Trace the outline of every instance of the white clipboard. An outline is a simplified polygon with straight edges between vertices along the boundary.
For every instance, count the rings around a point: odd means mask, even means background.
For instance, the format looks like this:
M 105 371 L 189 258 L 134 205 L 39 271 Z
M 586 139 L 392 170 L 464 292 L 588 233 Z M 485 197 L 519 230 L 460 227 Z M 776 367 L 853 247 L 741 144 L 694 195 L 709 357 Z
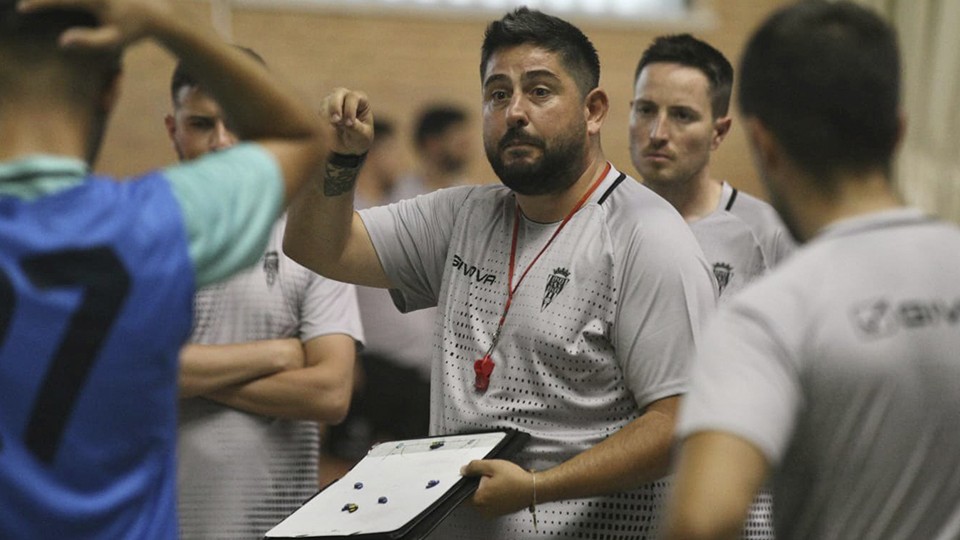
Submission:
M 497 431 L 470 433 L 381 443 L 372 447 L 364 458 L 345 475 L 322 490 L 265 535 L 268 540 L 349 538 L 360 540 L 398 539 L 409 540 L 423 538 L 431 531 L 459 504 L 474 492 L 479 482 L 479 478 L 463 478 L 458 471 L 473 459 L 508 458 L 525 444 L 530 435 L 510 429 Z

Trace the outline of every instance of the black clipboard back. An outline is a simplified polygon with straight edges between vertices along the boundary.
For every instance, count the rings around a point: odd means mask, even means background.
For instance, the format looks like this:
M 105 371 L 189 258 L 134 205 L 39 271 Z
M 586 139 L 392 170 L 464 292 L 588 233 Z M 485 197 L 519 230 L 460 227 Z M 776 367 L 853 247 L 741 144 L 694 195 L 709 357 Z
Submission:
M 373 446 L 364 458 L 341 478 L 324 488 L 264 536 L 265 540 L 291 540 L 295 539 L 328 540 L 349 538 L 353 540 L 415 540 L 424 538 L 446 518 L 452 511 L 475 491 L 479 483 L 479 478 L 464 478 L 459 475 L 460 468 L 472 459 L 510 459 L 528 442 L 529 434 L 512 429 L 504 429 L 456 434 L 382 443 Z

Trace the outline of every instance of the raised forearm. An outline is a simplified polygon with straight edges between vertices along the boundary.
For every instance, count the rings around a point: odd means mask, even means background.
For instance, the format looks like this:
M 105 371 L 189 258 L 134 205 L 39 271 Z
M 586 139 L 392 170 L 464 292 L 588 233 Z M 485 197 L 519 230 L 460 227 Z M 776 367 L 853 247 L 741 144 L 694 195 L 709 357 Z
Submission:
M 352 233 L 355 219 L 359 219 L 354 213 L 354 189 L 359 168 L 343 168 L 327 163 L 321 176 L 312 180 L 290 204 L 284 237 L 283 248 L 286 254 L 301 264 L 314 271 L 332 279 L 339 279 L 336 274 Z
M 343 168 L 327 163 L 323 176 L 306 187 L 292 203 L 289 210 L 283 245 L 284 252 L 295 261 L 320 274 L 339 281 L 377 287 L 390 287 L 363 222 L 353 209 L 353 189 L 358 169 Z
M 151 38 L 175 55 L 184 66 L 217 101 L 233 124 L 233 130 L 244 139 L 297 139 L 319 143 L 314 152 L 316 158 L 322 158 L 325 153 L 319 144 L 324 138 L 324 130 L 315 115 L 290 91 L 279 86 L 268 72 L 246 55 L 225 43 L 207 28 L 198 28 L 192 20 L 174 12 L 167 2 L 155 0 L 106 1 L 102 0 L 30 0 L 21 2 L 19 9 L 26 12 L 52 8 L 85 9 L 96 15 L 101 24 L 94 28 L 72 28 L 61 36 L 60 43 L 67 47 L 115 50 L 145 38 Z
M 61 44 L 70 47 L 114 50 L 145 38 L 152 38 L 182 61 L 184 67 L 219 104 L 230 122 L 231 128 L 241 139 L 256 141 L 273 154 L 282 172 L 287 200 L 298 191 L 303 182 L 314 172 L 330 149 L 331 133 L 293 92 L 276 83 L 265 69 L 247 55 L 226 44 L 208 29 L 195 27 L 194 21 L 173 12 L 165 2 L 156 0 L 27 0 L 19 6 L 26 11 L 55 7 L 88 10 L 97 16 L 101 25 L 94 28 L 74 28 L 61 35 Z
M 210 39 L 210 31 L 197 28 L 188 18 L 158 15 L 150 18 L 150 33 L 156 41 L 178 58 L 182 64 L 216 100 L 231 123 L 231 129 L 243 140 L 287 139 L 320 140 L 324 132 L 313 111 L 293 93 L 276 82 L 276 77 L 248 56 L 216 39 Z M 322 158 L 322 151 L 317 157 Z
M 324 276 L 341 281 L 371 286 L 384 287 L 389 286 L 372 243 L 362 222 L 353 210 L 354 189 L 362 160 L 373 139 L 373 116 L 366 96 L 362 93 L 339 88 L 326 97 L 320 112 L 324 125 L 332 130 L 332 150 L 319 174 L 291 205 L 284 240 L 284 252 L 299 263 Z

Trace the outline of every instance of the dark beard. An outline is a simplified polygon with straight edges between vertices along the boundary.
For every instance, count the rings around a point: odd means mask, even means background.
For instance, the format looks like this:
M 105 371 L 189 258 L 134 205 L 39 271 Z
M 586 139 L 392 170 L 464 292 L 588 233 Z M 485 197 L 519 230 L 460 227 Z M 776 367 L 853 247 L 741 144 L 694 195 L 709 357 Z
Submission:
M 532 136 L 512 127 L 494 146 L 485 142 L 485 149 L 488 160 L 501 182 L 512 190 L 522 195 L 533 196 L 561 193 L 575 183 L 587 168 L 585 125 L 566 136 L 554 139 L 548 144 L 542 139 Z M 542 155 L 540 159 L 532 163 L 505 165 L 501 156 L 506 146 L 519 142 L 540 148 Z

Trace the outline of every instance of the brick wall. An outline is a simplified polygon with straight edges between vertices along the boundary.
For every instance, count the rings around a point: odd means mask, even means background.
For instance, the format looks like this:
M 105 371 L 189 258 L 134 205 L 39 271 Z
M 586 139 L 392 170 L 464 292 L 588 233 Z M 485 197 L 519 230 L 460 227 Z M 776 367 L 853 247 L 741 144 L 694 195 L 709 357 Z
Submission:
M 483 154 L 480 133 L 479 49 L 486 20 L 431 17 L 358 15 L 283 9 L 256 9 L 180 0 L 174 6 L 187 16 L 211 26 L 212 12 L 221 15 L 217 20 L 222 34 L 232 34 L 231 41 L 254 48 L 264 56 L 273 71 L 317 107 L 327 91 L 338 86 L 363 89 L 370 94 L 376 111 L 394 119 L 403 134 L 409 133 L 413 117 L 422 104 L 435 100 L 463 104 L 474 114 L 476 156 L 469 175 L 479 181 L 496 181 Z M 640 53 L 658 33 L 689 31 L 715 45 L 737 65 L 742 45 L 758 21 L 784 0 L 716 0 L 707 3 L 711 20 L 669 25 L 610 28 L 588 23 L 578 24 L 598 47 L 602 66 L 601 84 L 610 95 L 611 109 L 601 138 L 609 160 L 629 174 L 635 174 L 629 159 L 627 131 L 628 102 L 632 96 L 633 72 Z M 137 45 L 127 56 L 123 96 L 112 121 L 97 170 L 122 175 L 170 163 L 175 157 L 163 127 L 163 117 L 170 109 L 168 84 L 174 61 L 154 44 Z M 762 197 L 737 117 L 731 134 L 716 153 L 712 162 L 713 174 Z M 412 163 L 412 152 L 407 144 L 407 164 Z

